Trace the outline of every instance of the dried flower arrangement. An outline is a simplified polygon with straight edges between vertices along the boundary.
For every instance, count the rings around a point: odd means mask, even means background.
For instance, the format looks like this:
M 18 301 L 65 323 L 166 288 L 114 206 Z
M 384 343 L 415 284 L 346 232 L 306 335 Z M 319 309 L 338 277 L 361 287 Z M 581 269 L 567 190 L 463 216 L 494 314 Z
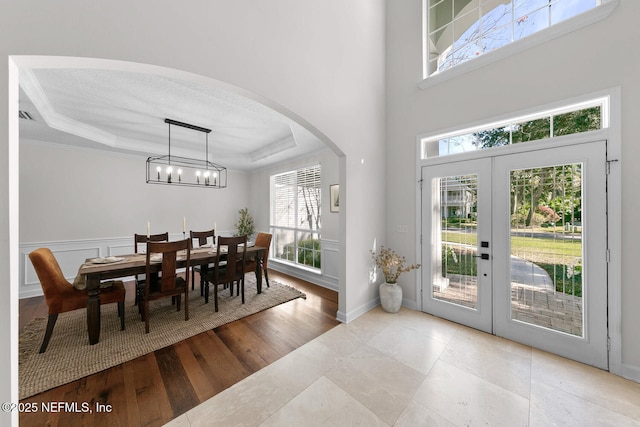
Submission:
M 397 254 L 394 250 L 381 246 L 380 251 L 377 255 L 375 251 L 371 251 L 372 257 L 379 268 L 381 268 L 387 283 L 397 283 L 398 278 L 401 274 L 420 267 L 420 264 L 406 265 L 406 258 Z

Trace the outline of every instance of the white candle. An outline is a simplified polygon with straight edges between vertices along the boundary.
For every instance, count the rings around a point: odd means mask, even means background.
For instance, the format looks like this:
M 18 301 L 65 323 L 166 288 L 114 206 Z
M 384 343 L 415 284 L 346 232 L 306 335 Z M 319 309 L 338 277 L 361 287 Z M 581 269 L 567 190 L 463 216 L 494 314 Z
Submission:
M 150 223 L 151 222 L 147 221 L 147 236 L 149 239 L 150 235 Z
M 183 233 L 186 232 L 186 217 L 183 216 Z
M 217 225 L 214 221 L 214 230 L 217 230 Z

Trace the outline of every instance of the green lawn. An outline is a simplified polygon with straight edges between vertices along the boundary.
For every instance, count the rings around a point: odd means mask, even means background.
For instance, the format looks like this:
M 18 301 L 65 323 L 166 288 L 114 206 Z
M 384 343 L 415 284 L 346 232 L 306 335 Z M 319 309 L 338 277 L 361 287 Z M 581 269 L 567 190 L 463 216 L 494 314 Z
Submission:
M 582 244 L 580 240 L 546 238 L 538 237 L 511 236 L 511 254 L 536 264 L 545 269 L 556 284 L 556 291 L 581 296 L 581 285 L 582 281 L 580 260 L 582 255 Z M 455 251 L 455 256 L 449 252 L 443 261 L 445 271 L 449 274 L 465 274 L 476 275 L 475 262 L 459 262 L 469 256 L 468 251 L 454 246 L 449 251 Z M 477 246 L 477 237 L 475 233 L 466 233 L 454 231 L 443 231 L 442 236 L 443 241 L 465 245 Z

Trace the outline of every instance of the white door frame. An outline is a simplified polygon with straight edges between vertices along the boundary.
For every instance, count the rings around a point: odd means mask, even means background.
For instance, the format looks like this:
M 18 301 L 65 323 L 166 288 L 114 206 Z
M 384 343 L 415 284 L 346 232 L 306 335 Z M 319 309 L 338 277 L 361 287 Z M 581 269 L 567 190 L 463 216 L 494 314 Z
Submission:
M 582 255 L 583 281 L 582 305 L 584 316 L 582 336 L 578 336 L 514 319 L 512 314 L 510 234 L 501 233 L 510 229 L 510 201 L 504 197 L 494 197 L 492 220 L 494 234 L 492 240 L 494 250 L 493 268 L 494 288 L 494 334 L 523 342 L 536 348 L 562 355 L 604 369 L 608 369 L 607 340 L 608 336 L 607 295 L 606 229 L 601 224 L 606 224 L 606 141 L 551 148 L 543 150 L 533 150 L 523 155 L 496 156 L 494 161 L 493 178 L 494 194 L 509 194 L 510 170 L 526 169 L 578 163 L 582 164 L 582 188 L 585 193 L 583 199 L 583 251 Z
M 622 227 L 621 222 L 622 214 L 621 133 L 621 88 L 618 86 L 571 99 L 510 113 L 469 124 L 417 135 L 416 140 L 416 202 L 416 220 L 415 225 L 418 235 L 416 239 L 415 256 L 420 259 L 422 251 L 422 192 L 419 184 L 422 168 L 424 166 L 450 162 L 452 158 L 423 158 L 422 140 L 464 129 L 472 129 L 479 128 L 489 123 L 499 122 L 512 118 L 585 101 L 603 96 L 608 98 L 607 122 L 603 123 L 603 129 L 583 134 L 566 136 L 557 138 L 555 143 L 548 141 L 534 142 L 542 148 L 547 144 L 556 146 L 569 145 L 576 141 L 593 142 L 604 139 L 608 141 L 607 158 L 609 162 L 609 169 L 607 177 L 607 201 L 608 221 L 607 225 L 609 258 L 607 276 L 608 284 L 608 316 L 610 345 L 609 356 L 609 372 L 628 378 L 635 378 L 638 374 L 633 367 L 625 367 L 622 363 L 622 264 Z M 418 269 L 415 273 L 415 282 L 416 308 L 422 311 L 422 280 L 421 273 Z M 486 153 L 479 152 L 455 154 L 456 160 L 472 159 L 486 156 Z M 522 143 L 493 149 L 511 154 L 523 150 Z
M 477 213 L 478 219 L 476 256 L 482 253 L 491 256 L 492 247 L 481 249 L 481 241 L 491 242 L 492 238 L 491 214 L 492 210 L 492 158 L 483 158 L 422 168 L 423 194 L 432 194 L 431 200 L 422 200 L 423 206 L 422 218 L 425 225 L 432 228 L 423 233 L 423 239 L 427 239 L 421 248 L 427 253 L 420 253 L 421 269 L 424 287 L 421 294 L 421 307 L 424 312 L 427 305 L 430 313 L 489 333 L 493 333 L 493 295 L 491 267 L 493 262 L 477 259 L 473 261 L 477 263 L 476 290 L 476 304 L 474 308 L 442 300 L 434 297 L 432 287 L 447 286 L 449 282 L 442 273 L 442 236 L 440 212 L 436 213 L 432 203 L 438 203 L 438 212 L 441 208 L 440 203 L 441 194 L 439 178 L 444 177 L 473 175 L 477 177 Z

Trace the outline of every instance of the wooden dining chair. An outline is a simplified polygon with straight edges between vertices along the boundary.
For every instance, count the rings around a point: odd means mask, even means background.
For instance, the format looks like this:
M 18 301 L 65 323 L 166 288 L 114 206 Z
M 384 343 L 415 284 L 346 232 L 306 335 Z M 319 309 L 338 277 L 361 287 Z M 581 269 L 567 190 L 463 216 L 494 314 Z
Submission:
M 146 276 L 150 277 L 153 270 L 152 265 L 156 262 L 151 259 L 152 254 L 160 254 L 162 258 L 161 276 L 158 280 L 158 288 L 153 287 L 151 280 L 146 280 L 144 290 L 140 295 L 140 304 L 142 307 L 142 316 L 145 322 L 145 332 L 149 334 L 149 301 L 174 296 L 178 312 L 181 308 L 181 298 L 183 293 L 185 298 L 184 303 L 185 317 L 185 321 L 189 319 L 189 305 L 188 286 L 190 270 L 190 261 L 191 239 L 185 239 L 180 241 L 168 242 L 147 242 L 146 257 Z M 178 257 L 185 257 L 185 279 L 177 275 L 177 265 Z
M 192 247 L 201 247 L 208 244 L 209 238 L 211 238 L 211 244 L 215 246 L 215 229 L 208 231 L 190 231 L 190 236 L 192 240 Z M 203 295 L 204 283 L 204 278 L 202 274 L 202 268 L 198 265 L 194 265 L 192 268 L 191 285 L 191 289 L 194 290 L 195 273 L 198 272 L 200 275 L 200 288 L 201 296 Z M 211 263 L 207 268 L 212 268 L 213 266 Z M 197 242 L 197 246 L 193 244 Z
M 29 254 L 29 258 L 36 272 L 41 284 L 48 309 L 48 320 L 45 335 L 39 353 L 45 353 L 59 314 L 87 307 L 89 293 L 85 290 L 77 290 L 71 283 L 67 281 L 53 253 L 47 248 L 39 248 Z M 99 296 L 101 305 L 113 303 L 118 303 L 118 312 L 121 322 L 121 330 L 125 330 L 124 315 L 124 306 L 126 291 L 122 281 L 114 281 L 110 287 L 100 289 Z
M 139 253 L 139 246 L 145 249 L 147 241 L 158 242 L 167 242 L 169 239 L 168 231 L 164 233 L 161 233 L 148 235 L 144 234 L 134 234 L 134 253 Z M 138 305 L 140 293 L 144 290 L 146 275 L 135 275 L 135 300 L 134 304 Z M 139 312 L 142 313 L 140 306 L 139 308 Z
M 216 313 L 218 310 L 218 285 L 230 285 L 232 295 L 233 293 L 233 286 L 237 281 L 238 287 L 238 294 L 242 293 L 242 301 L 243 305 L 245 301 L 244 290 L 244 265 L 246 261 L 247 236 L 233 237 L 223 237 L 218 237 L 217 252 L 213 269 L 207 272 L 205 287 L 205 303 L 208 303 L 210 285 L 214 285 L 214 306 Z
M 262 268 L 267 286 L 268 288 L 269 286 L 268 272 L 267 268 L 270 246 L 272 238 L 272 234 L 261 232 L 260 231 L 256 237 L 255 246 L 261 247 L 265 247 L 267 249 L 263 254 L 261 259 L 262 263 Z M 257 274 L 257 265 L 260 260 L 256 257 L 250 257 L 246 262 L 245 269 L 245 273 L 254 271 L 256 274 L 256 279 L 258 279 Z

